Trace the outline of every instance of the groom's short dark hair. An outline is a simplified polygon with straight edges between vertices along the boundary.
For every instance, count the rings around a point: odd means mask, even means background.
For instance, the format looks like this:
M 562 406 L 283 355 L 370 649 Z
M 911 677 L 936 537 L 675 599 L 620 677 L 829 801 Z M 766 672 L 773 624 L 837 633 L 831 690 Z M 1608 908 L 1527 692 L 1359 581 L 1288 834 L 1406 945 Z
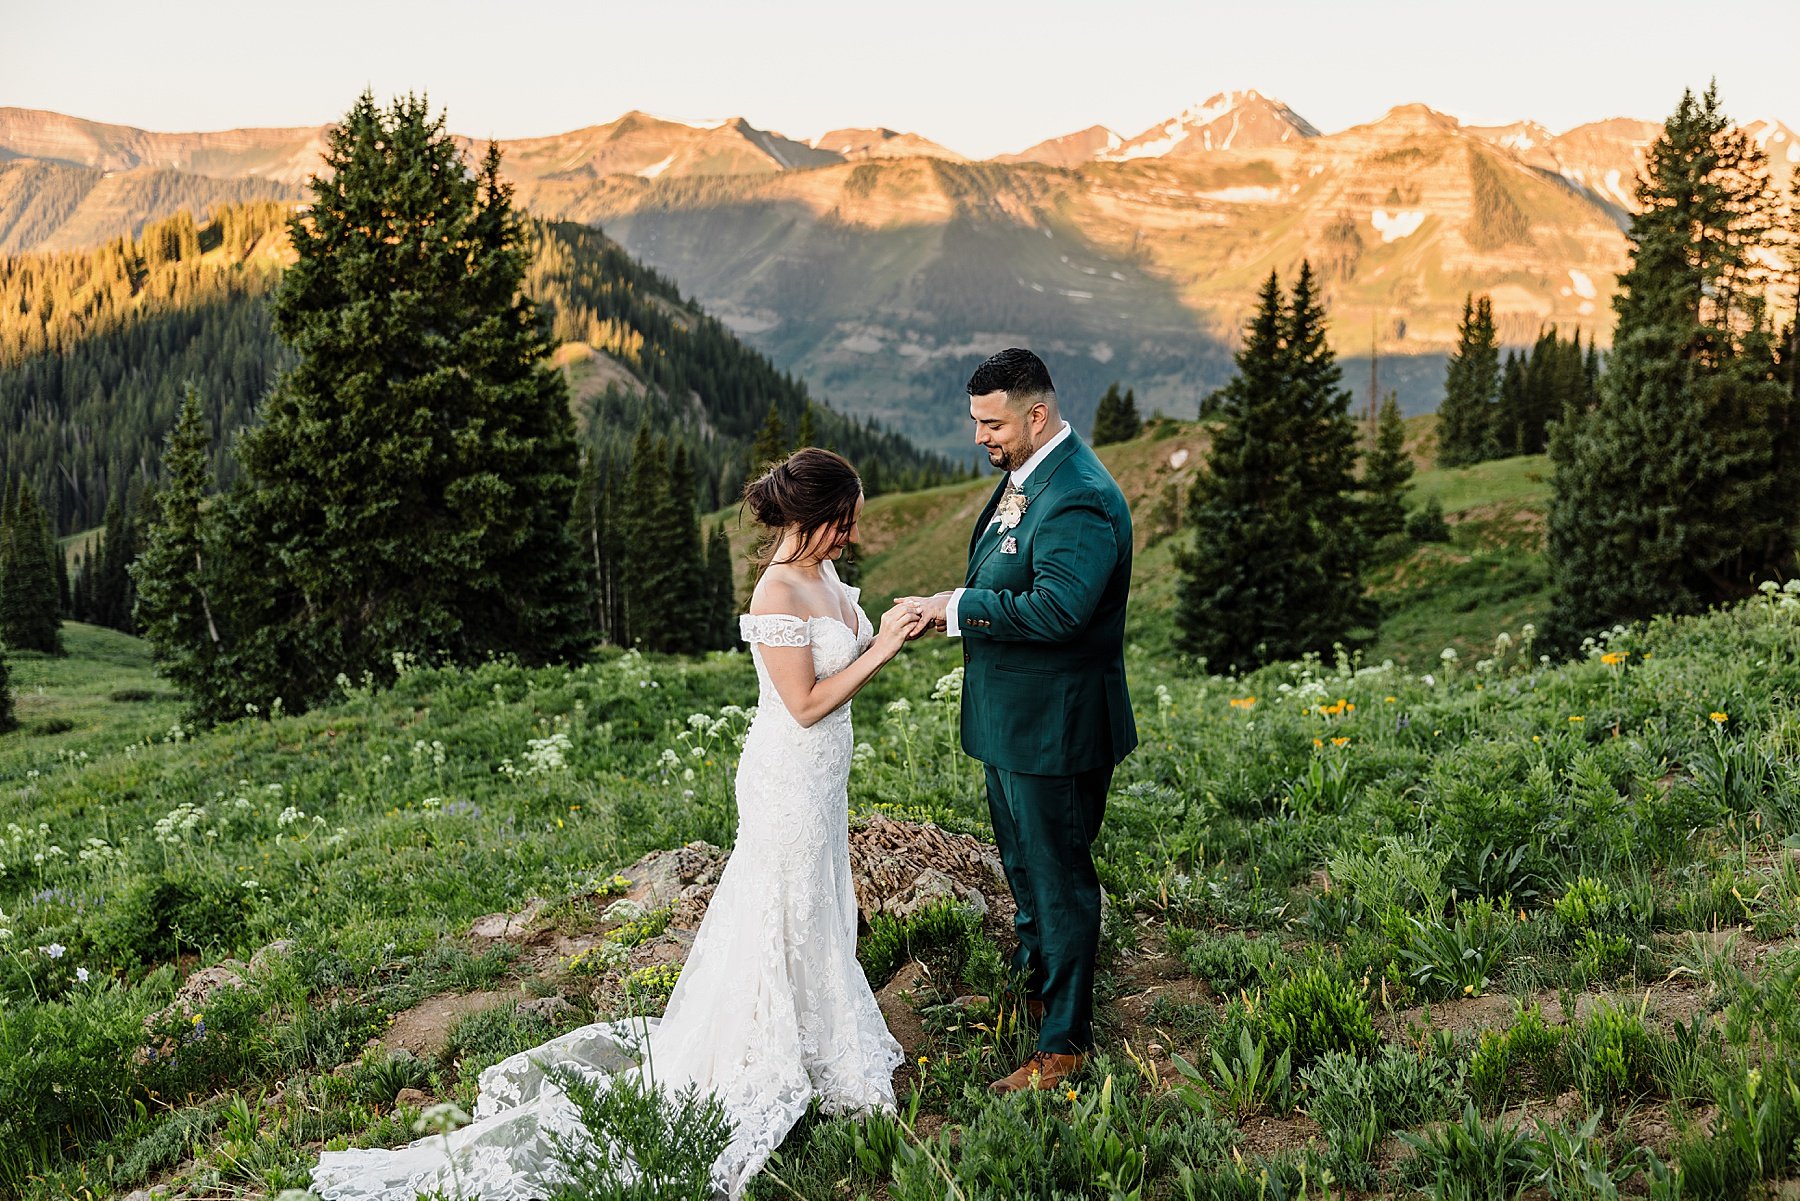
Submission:
M 998 352 L 983 362 L 968 380 L 967 389 L 969 396 L 978 396 L 1004 391 L 1014 406 L 1047 398 L 1054 408 L 1055 389 L 1047 368 L 1041 359 L 1028 349 L 1014 347 Z

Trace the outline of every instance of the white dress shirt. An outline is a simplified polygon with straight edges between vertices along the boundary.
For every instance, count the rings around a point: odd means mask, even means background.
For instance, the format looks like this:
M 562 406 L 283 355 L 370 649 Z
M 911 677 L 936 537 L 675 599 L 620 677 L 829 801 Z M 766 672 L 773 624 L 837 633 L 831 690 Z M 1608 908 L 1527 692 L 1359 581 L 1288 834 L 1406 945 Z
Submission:
M 1009 473 L 1009 480 L 1012 486 L 1022 491 L 1030 474 L 1053 450 L 1071 435 L 1072 427 L 1064 420 L 1059 431 L 1033 453 L 1023 465 Z M 966 589 L 959 587 L 953 591 L 946 609 L 946 634 L 950 637 L 961 637 L 961 632 L 958 617 L 959 602 Z M 989 522 L 990 530 L 998 520 L 998 512 Z

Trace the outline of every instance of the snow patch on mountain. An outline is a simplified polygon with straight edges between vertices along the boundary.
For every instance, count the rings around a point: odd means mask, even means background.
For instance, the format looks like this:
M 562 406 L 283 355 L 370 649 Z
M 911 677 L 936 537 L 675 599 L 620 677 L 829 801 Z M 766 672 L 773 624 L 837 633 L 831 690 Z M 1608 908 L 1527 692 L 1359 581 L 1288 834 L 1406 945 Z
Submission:
M 1570 267 L 1568 274 L 1574 293 L 1584 299 L 1593 300 L 1597 295 L 1597 290 L 1591 278 L 1585 272 Z
M 1265 203 L 1277 201 L 1283 198 L 1284 194 L 1281 189 L 1275 187 L 1251 185 L 1241 185 L 1206 191 L 1198 191 L 1192 194 L 1197 198 L 1228 203 Z
M 676 152 L 671 152 L 668 156 L 659 162 L 641 169 L 636 173 L 641 177 L 648 179 L 653 179 L 659 176 L 672 165 L 676 157 Z
M 1427 215 L 1423 210 L 1400 210 L 1391 215 L 1386 210 L 1378 208 L 1371 215 L 1371 224 L 1380 234 L 1385 244 L 1410 236 L 1420 228 Z

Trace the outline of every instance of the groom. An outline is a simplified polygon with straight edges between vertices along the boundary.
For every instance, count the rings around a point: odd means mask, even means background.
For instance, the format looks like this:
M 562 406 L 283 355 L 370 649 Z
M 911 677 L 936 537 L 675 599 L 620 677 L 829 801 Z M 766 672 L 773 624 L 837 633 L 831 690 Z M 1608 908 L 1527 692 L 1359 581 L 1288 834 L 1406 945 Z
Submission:
M 1012 347 L 983 362 L 966 385 L 976 441 L 1007 476 L 989 499 L 972 534 L 964 586 L 932 597 L 901 598 L 949 636 L 962 638 L 965 662 L 962 739 L 965 752 L 985 764 L 991 820 L 1008 882 L 1017 903 L 1015 969 L 1024 976 L 1031 1010 L 1042 1014 L 1037 1051 L 1018 1070 L 990 1086 L 996 1092 L 1052 1087 L 1080 1068 L 1092 1046 L 1092 989 L 1100 926 L 1101 891 L 1089 849 L 1100 828 L 1113 769 L 1138 744 L 1123 665 L 1123 636 L 1132 558 L 1132 526 L 1128 504 L 1108 471 L 1062 417 L 1045 363 L 1029 350 Z

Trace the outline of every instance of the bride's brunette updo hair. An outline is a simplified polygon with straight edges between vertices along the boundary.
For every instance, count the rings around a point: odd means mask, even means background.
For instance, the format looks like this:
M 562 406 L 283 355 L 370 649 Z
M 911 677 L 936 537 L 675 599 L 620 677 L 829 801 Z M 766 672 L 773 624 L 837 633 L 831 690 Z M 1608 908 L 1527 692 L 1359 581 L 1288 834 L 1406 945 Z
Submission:
M 773 564 L 783 532 L 793 529 L 799 541 L 793 556 L 781 562 L 792 562 L 820 530 L 848 531 L 855 522 L 857 503 L 862 494 L 861 480 L 849 462 L 836 452 L 809 446 L 793 453 L 747 484 L 742 498 L 755 520 L 768 530 L 758 549 L 756 561 L 758 574 Z

